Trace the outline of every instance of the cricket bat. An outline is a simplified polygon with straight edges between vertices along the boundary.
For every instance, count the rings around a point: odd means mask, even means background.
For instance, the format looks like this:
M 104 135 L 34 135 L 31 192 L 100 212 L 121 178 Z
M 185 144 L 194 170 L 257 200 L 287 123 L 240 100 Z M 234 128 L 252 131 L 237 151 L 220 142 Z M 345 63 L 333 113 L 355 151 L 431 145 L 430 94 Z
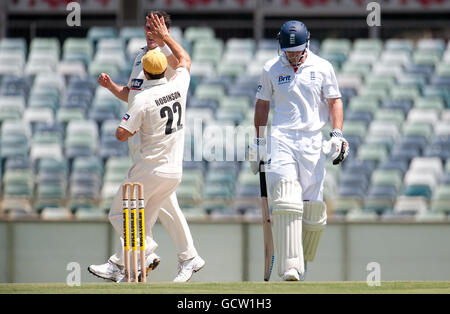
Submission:
M 272 231 L 271 226 L 271 219 L 268 205 L 266 179 L 264 166 L 264 162 L 262 160 L 260 163 L 260 189 L 261 193 L 262 213 L 262 220 L 264 243 L 264 280 L 269 281 L 271 274 L 273 266 L 274 260 L 274 248 Z

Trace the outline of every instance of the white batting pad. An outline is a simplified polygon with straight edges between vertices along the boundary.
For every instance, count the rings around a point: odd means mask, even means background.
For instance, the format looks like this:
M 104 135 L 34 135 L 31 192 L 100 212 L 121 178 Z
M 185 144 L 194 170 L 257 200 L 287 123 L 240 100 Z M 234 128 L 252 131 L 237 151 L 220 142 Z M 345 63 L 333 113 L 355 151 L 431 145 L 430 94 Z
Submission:
M 282 178 L 278 183 L 274 185 L 274 188 L 271 192 L 270 197 L 271 204 L 272 202 L 273 213 L 280 212 L 302 213 L 303 209 L 302 192 L 301 186 L 297 180 L 291 180 Z
M 274 234 L 275 254 L 277 258 L 279 276 L 281 277 L 288 269 L 295 268 L 302 275 L 304 271 L 303 252 L 301 240 L 302 230 L 302 218 L 301 213 L 294 213 L 278 212 L 273 215 L 273 228 Z
M 324 227 L 325 229 L 327 218 L 327 209 L 325 203 L 318 201 L 308 201 L 304 203 L 303 221 L 302 225 L 303 251 L 305 261 L 313 261 L 315 257 L 317 250 L 322 234 Z

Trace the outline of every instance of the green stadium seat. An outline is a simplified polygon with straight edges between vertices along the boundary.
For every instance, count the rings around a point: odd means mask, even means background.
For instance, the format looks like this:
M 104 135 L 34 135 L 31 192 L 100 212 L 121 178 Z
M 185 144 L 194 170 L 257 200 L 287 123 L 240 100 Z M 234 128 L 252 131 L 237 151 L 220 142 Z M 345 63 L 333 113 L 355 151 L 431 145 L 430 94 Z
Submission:
M 79 38 L 70 37 L 66 38 L 63 44 L 63 54 L 66 54 L 72 52 L 76 52 L 85 54 L 90 57 L 92 58 L 94 54 L 94 48 L 93 43 L 89 40 L 85 38 Z
M 101 39 L 106 38 L 117 38 L 117 33 L 114 27 L 103 27 L 95 26 L 90 28 L 89 29 L 86 38 L 91 41 L 95 44 Z
M 394 200 L 388 198 L 380 197 L 369 197 L 364 200 L 363 205 L 363 211 L 368 212 L 374 212 L 378 214 L 380 214 L 387 211 L 392 211 L 394 207 Z
M 372 113 L 373 114 L 378 110 L 379 106 L 379 101 L 377 97 L 367 96 L 355 96 L 353 97 L 352 97 L 347 108 L 348 110 L 357 111 L 367 111 Z
M 426 199 L 430 199 L 432 194 L 431 188 L 429 186 L 425 185 L 406 185 L 403 190 L 402 195 L 411 196 L 422 196 L 426 198 Z
M 445 87 L 435 86 L 425 86 L 422 91 L 422 95 L 425 97 L 441 97 L 444 101 L 446 105 L 446 108 L 450 108 L 450 91 L 449 89 Z
M 235 50 L 226 50 L 223 55 L 222 58 L 222 62 L 226 64 L 238 64 L 243 66 L 249 64 L 254 58 L 253 52 L 252 52 L 248 50 L 239 51 Z
M 445 199 L 439 199 L 433 198 L 430 203 L 430 211 L 436 213 L 441 213 L 450 214 L 450 204 L 449 200 Z
M 194 95 L 196 98 L 203 99 L 214 99 L 218 101 L 220 101 L 224 96 L 225 98 L 225 90 L 223 86 L 221 85 L 215 85 L 199 84 L 195 90 Z
M 214 64 L 218 64 L 221 60 L 224 48 L 223 40 L 219 39 L 213 39 L 209 40 L 199 40 L 194 43 L 193 48 L 192 57 L 193 61 L 204 62 L 211 62 Z
M 388 155 L 388 153 L 387 149 L 376 144 L 368 144 L 364 143 L 359 146 L 357 153 L 357 158 L 360 160 L 370 160 L 374 161 L 378 163 L 387 159 Z
M 209 27 L 203 26 L 190 26 L 185 29 L 184 34 L 184 41 L 188 42 L 189 43 L 195 42 L 199 40 L 210 40 L 215 38 L 215 34 L 214 29 Z
M 323 41 L 320 49 L 322 54 L 323 53 L 327 53 L 331 52 L 336 53 L 341 53 L 345 55 L 347 57 L 352 49 L 352 44 L 350 40 L 346 39 L 334 39 L 328 38 L 324 40 Z
M 445 41 L 442 39 L 436 39 L 438 38 L 432 39 L 427 39 L 423 38 L 418 40 L 416 48 L 420 51 L 434 51 L 442 53 L 445 49 Z
M 145 38 L 145 32 L 143 28 L 144 27 L 136 26 L 138 27 L 125 26 L 120 29 L 119 36 L 124 42 L 129 42 L 130 39 L 135 38 Z M 172 32 L 174 30 L 171 30 L 171 34 Z
M 400 86 L 396 85 L 398 86 L 392 86 L 391 90 L 390 91 L 391 97 L 394 99 L 405 99 L 413 101 L 419 97 L 420 97 L 420 93 L 418 88 L 413 86 Z
M 424 87 L 427 83 L 427 77 L 424 75 L 414 75 L 410 74 L 407 76 L 402 76 L 398 78 L 397 79 L 397 84 L 401 86 L 414 86 L 420 89 Z
M 436 52 L 428 51 L 416 51 L 413 55 L 412 59 L 414 64 L 419 65 L 429 65 L 436 66 L 439 62 L 441 59 L 441 54 Z
M 450 185 L 448 184 L 443 184 L 437 186 L 435 191 L 433 193 L 433 197 L 432 195 L 433 200 L 446 200 L 450 202 Z
M 440 112 L 445 108 L 445 104 L 442 98 L 438 97 L 434 96 L 436 97 L 420 97 L 414 100 L 414 108 L 423 109 L 427 109 L 436 110 Z
M 85 118 L 85 113 L 84 109 L 80 108 L 68 108 L 62 107 L 60 108 L 59 108 L 56 114 L 56 121 L 59 122 L 66 124 L 73 120 L 84 120 Z
M 342 66 L 341 71 L 343 73 L 349 73 L 358 74 L 365 78 L 366 77 L 371 73 L 371 65 L 367 64 L 359 64 L 347 62 Z
M 365 86 L 368 88 L 373 88 L 377 87 L 386 88 L 390 88 L 394 85 L 396 81 L 394 76 L 386 75 L 370 75 L 366 77 L 366 81 Z
M 387 39 L 385 42 L 385 50 L 390 51 L 405 51 L 411 53 L 412 53 L 414 48 L 414 44 L 412 40 L 406 39 Z
M 330 210 L 333 214 L 333 215 L 338 214 L 345 214 L 353 210 L 361 210 L 362 207 L 361 200 L 359 199 L 347 197 L 337 197 L 339 198 L 332 199 L 329 204 Z
M 24 109 L 19 106 L 15 104 L 10 104 L 6 103 L 4 104 L 0 104 L 0 124 L 4 121 L 17 120 L 21 120 L 23 116 Z
M 379 61 L 379 52 L 377 51 L 357 51 L 353 50 L 350 55 L 348 59 L 348 63 L 357 64 L 366 64 L 371 65 L 376 62 Z
M 347 213 L 345 217 L 347 222 L 371 222 L 376 221 L 378 220 L 378 216 L 375 212 L 365 211 L 358 209 L 354 210 L 351 210 Z
M 436 67 L 435 74 L 439 76 L 450 76 L 450 63 L 440 62 L 442 63 L 437 64 Z
M 89 157 L 78 157 L 74 159 L 72 166 L 72 172 L 76 171 L 80 171 L 94 173 L 98 174 L 99 177 L 103 177 L 103 163 L 100 158 L 99 158 L 95 156 L 91 156 Z
M 383 44 L 382 40 L 378 39 L 373 39 L 359 38 L 354 41 L 353 46 L 353 51 L 373 52 L 374 51 L 380 53 L 383 49 Z
M 1 39 L 0 40 L 0 51 L 15 51 L 13 52 L 20 51 L 25 56 L 27 53 L 27 44 L 25 39 L 23 38 L 3 38 Z
M 363 86 L 358 91 L 358 96 L 365 97 L 370 97 L 375 98 L 381 101 L 385 99 L 389 96 L 387 88 L 381 87 L 369 86 L 371 87 Z
M 402 130 L 402 134 L 405 135 L 415 135 L 424 136 L 428 139 L 430 139 L 433 133 L 433 129 L 431 125 L 427 123 L 412 123 L 406 122 L 403 126 Z
M 87 68 L 92 61 L 93 57 L 90 53 L 86 52 L 66 51 L 68 52 L 64 52 L 62 59 L 63 61 L 68 62 L 82 62 Z
M 399 66 L 397 65 L 403 66 L 407 65 L 411 63 L 411 53 L 408 51 L 400 51 L 396 50 L 394 51 L 388 50 L 384 52 L 383 52 L 381 56 L 381 62 L 385 65 L 394 65 Z
M 37 132 L 33 134 L 32 141 L 33 144 L 49 144 L 54 143 L 62 145 L 62 135 L 56 132 L 53 133 L 49 132 Z
M 392 123 L 397 126 L 400 127 L 402 126 L 405 120 L 405 117 L 403 111 L 399 109 L 389 109 L 381 108 L 375 112 L 374 121 L 385 121 L 391 123 Z
M 347 135 L 351 135 L 360 136 L 361 138 L 365 138 L 367 131 L 367 127 L 365 123 L 361 121 L 345 121 L 344 124 L 343 128 L 343 132 Z
M 372 174 L 371 177 L 371 184 L 374 185 L 392 185 L 396 187 L 397 191 L 401 191 L 400 190 L 403 184 L 403 178 L 402 174 L 400 170 L 375 169 Z
M 112 63 L 104 63 L 100 61 L 93 61 L 89 64 L 88 69 L 88 71 L 89 75 L 97 77 L 100 73 L 104 72 L 111 76 L 115 76 L 120 74 L 120 69 L 116 64 Z
M 425 212 L 416 214 L 415 217 L 414 216 L 416 222 L 443 222 L 447 220 L 446 214 L 442 212 L 438 212 L 428 211 L 430 212 Z
M 229 76 L 233 78 L 233 79 L 238 77 L 242 75 L 245 71 L 245 66 L 241 64 L 227 63 L 219 63 L 217 66 L 217 75 L 222 76 Z
M 30 49 L 29 47 L 30 54 L 31 54 L 36 51 L 56 52 L 59 57 L 60 51 L 60 44 L 58 39 L 56 38 L 46 38 L 36 37 L 31 40 Z
M 347 60 L 347 56 L 345 53 L 337 52 L 331 52 L 321 51 L 319 55 L 323 58 L 330 62 L 335 70 L 335 72 L 338 72 L 341 68 L 341 67 Z

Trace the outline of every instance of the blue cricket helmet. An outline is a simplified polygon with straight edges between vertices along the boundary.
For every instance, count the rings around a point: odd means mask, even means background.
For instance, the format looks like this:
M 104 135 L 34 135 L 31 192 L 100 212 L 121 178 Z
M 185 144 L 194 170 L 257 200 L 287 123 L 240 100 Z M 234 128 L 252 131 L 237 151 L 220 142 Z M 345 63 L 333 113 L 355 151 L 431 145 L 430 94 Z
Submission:
M 278 35 L 278 40 L 280 45 L 280 49 L 284 51 L 301 51 L 306 50 L 310 34 L 305 24 L 299 21 L 292 20 L 283 24 Z

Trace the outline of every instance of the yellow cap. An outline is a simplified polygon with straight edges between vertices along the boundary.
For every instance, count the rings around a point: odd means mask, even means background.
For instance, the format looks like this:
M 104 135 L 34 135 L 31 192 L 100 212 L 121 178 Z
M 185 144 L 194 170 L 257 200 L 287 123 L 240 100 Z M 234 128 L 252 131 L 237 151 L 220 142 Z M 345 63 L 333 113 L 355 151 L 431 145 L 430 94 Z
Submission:
M 166 70 L 167 66 L 167 59 L 164 54 L 159 51 L 155 49 L 148 51 L 141 60 L 143 65 L 144 70 L 150 74 L 155 75 L 161 74 Z

